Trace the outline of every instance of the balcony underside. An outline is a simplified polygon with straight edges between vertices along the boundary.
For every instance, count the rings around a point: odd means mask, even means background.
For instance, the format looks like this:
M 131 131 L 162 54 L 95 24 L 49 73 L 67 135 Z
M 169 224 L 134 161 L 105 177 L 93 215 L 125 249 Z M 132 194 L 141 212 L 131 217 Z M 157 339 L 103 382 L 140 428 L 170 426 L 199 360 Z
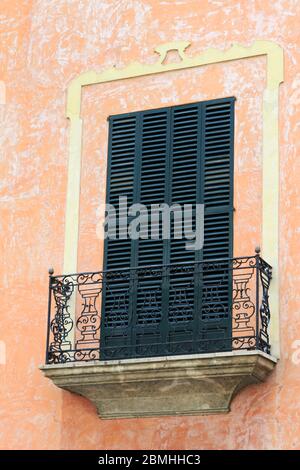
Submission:
M 226 413 L 230 410 L 230 405 L 233 398 L 240 390 L 248 385 L 264 381 L 276 365 L 276 358 L 259 351 L 240 351 L 231 352 L 135 359 L 112 361 L 104 361 L 76 362 L 43 366 L 42 369 L 46 377 L 52 380 L 54 384 L 66 390 L 82 395 L 94 403 L 101 418 L 126 418 L 171 415 L 188 415 Z

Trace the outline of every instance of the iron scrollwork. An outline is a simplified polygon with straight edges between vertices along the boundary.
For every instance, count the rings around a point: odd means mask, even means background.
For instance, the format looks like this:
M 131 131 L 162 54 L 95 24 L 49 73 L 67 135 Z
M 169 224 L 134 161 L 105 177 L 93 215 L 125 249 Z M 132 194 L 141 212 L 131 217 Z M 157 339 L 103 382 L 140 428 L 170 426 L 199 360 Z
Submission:
M 269 291 L 269 288 L 272 276 L 272 270 L 271 266 L 266 263 L 263 259 L 259 258 L 259 273 L 262 290 L 261 302 L 259 310 L 260 319 L 259 342 L 259 349 L 267 353 L 270 353 L 270 349 L 268 328 L 270 321 Z
M 73 319 L 71 318 L 69 301 L 74 291 L 74 285 L 72 281 L 64 278 L 61 280 L 53 277 L 50 282 L 51 289 L 55 302 L 55 313 L 54 318 L 50 321 L 50 326 L 53 337 L 53 341 L 50 343 L 48 355 L 49 361 L 51 363 L 66 362 L 71 359 L 69 357 L 69 352 L 71 348 L 71 343 L 69 340 L 69 336 L 74 324 Z
M 61 363 L 77 361 L 92 361 L 101 359 L 101 348 L 105 349 L 105 358 L 152 356 L 163 350 L 167 354 L 185 354 L 193 352 L 213 352 L 244 349 L 249 350 L 258 349 L 270 354 L 270 346 L 268 329 L 270 320 L 269 291 L 273 268 L 257 254 L 254 256 L 160 266 L 147 266 L 117 271 L 84 273 L 62 276 L 50 276 L 49 293 L 49 325 L 47 351 L 47 363 Z M 102 325 L 112 331 L 120 330 L 119 343 L 112 347 L 101 344 Z M 221 321 L 232 318 L 231 336 L 226 338 L 222 334 Z M 216 335 L 207 336 L 206 331 L 201 331 L 201 325 L 209 326 L 214 321 Z M 129 328 L 135 328 L 136 344 L 127 341 Z M 166 325 L 168 333 L 163 337 L 159 334 L 162 321 Z M 166 282 L 169 287 L 167 295 L 165 288 Z M 197 329 L 194 326 L 200 318 Z M 105 313 L 101 320 L 104 305 Z

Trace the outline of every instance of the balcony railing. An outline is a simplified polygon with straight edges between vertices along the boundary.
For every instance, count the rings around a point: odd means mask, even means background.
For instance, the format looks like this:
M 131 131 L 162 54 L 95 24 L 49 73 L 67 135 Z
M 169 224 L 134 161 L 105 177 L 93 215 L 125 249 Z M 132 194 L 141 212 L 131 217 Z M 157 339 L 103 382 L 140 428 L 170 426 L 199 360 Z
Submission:
M 48 325 L 46 363 L 55 364 L 73 361 L 88 361 L 217 352 L 241 350 L 260 350 L 270 354 L 268 327 L 270 319 L 268 292 L 271 279 L 272 267 L 257 254 L 255 256 L 171 265 L 138 267 L 133 269 L 105 272 L 91 272 L 57 276 L 50 269 Z

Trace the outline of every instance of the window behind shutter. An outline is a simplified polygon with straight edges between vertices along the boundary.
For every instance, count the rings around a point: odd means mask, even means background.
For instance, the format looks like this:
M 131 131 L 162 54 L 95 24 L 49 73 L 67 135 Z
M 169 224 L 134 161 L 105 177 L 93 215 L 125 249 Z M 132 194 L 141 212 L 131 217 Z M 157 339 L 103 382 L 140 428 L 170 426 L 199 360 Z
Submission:
M 102 322 L 101 349 L 102 359 L 209 351 L 215 349 L 224 350 L 229 346 L 225 339 L 231 337 L 231 278 L 226 260 L 213 265 L 210 261 L 232 257 L 233 163 L 233 98 L 224 99 L 110 117 L 107 192 L 107 202 L 118 207 L 119 196 L 127 196 L 128 205 L 138 202 L 150 209 L 150 204 L 205 204 L 204 249 L 195 251 L 186 249 L 186 240 L 121 239 L 105 241 L 104 268 L 108 273 L 105 277 L 102 305 Z M 132 268 L 157 264 L 159 268 L 148 275 L 146 271 L 140 275 L 134 269 L 121 272 L 121 268 Z M 189 263 L 187 271 L 172 269 L 179 263 Z M 160 219 L 157 228 L 161 236 L 162 223 Z M 174 226 L 174 218 L 171 218 L 171 230 Z

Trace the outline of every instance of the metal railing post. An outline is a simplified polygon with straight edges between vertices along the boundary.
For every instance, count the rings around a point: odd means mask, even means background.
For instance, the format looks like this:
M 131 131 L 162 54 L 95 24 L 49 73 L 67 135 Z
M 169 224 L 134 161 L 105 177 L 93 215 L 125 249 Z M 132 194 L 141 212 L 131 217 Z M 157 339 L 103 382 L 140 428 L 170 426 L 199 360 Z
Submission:
M 47 365 L 49 361 L 49 342 L 50 336 L 51 316 L 51 304 L 52 292 L 51 288 L 52 284 L 52 277 L 54 273 L 54 269 L 51 267 L 48 271 L 49 275 L 49 279 L 48 298 L 48 311 L 47 326 L 46 345 L 46 357 L 45 359 Z
M 259 276 L 260 262 L 259 264 L 260 256 L 260 251 L 261 251 L 259 246 L 258 245 L 255 249 L 256 256 L 255 254 L 256 261 L 255 265 L 256 275 L 256 301 L 255 305 L 256 323 L 256 333 L 255 331 L 256 339 L 256 348 L 260 350 L 259 331 L 259 313 L 260 315 L 259 308 Z

